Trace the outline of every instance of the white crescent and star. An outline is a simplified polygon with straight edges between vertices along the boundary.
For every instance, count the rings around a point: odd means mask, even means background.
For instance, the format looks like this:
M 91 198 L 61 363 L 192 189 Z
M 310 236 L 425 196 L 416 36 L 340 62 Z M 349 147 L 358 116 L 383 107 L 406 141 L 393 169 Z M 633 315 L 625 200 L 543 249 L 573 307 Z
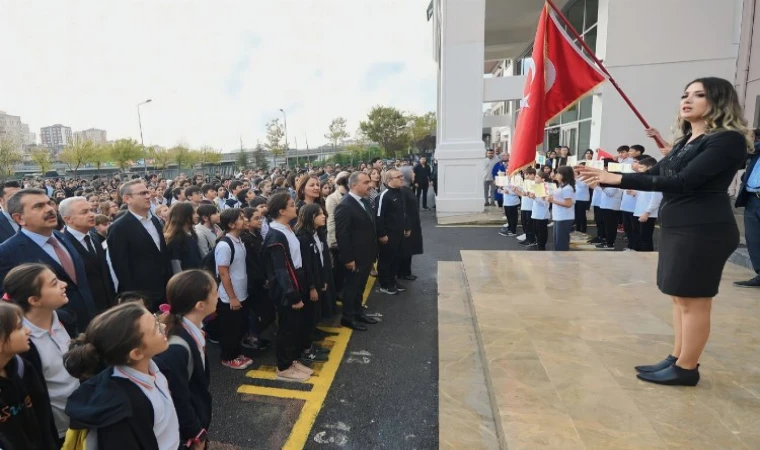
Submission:
M 529 99 L 531 88 L 535 74 L 535 63 L 532 58 L 525 62 L 527 70 L 527 78 L 523 93 L 524 97 L 521 101 L 521 108 L 530 108 Z M 555 66 L 547 57 L 545 60 L 546 71 L 545 92 L 548 92 L 553 86 L 556 80 L 557 75 Z

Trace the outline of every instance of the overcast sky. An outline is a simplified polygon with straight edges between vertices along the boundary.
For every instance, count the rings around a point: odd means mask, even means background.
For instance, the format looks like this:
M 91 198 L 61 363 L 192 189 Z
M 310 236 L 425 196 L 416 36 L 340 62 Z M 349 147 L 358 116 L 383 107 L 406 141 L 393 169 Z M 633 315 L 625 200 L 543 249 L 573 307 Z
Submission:
M 248 148 L 265 139 L 264 124 L 271 118 L 282 117 L 279 108 L 286 109 L 290 144 L 304 148 L 307 135 L 310 148 L 326 143 L 324 135 L 333 116 L 346 116 L 351 134 L 374 104 L 390 105 L 419 114 L 435 109 L 436 76 L 431 51 L 431 26 L 425 15 L 429 0 L 234 0 L 66 1 L 43 0 L 0 0 L 0 110 L 19 116 L 38 135 L 40 127 L 62 122 L 75 131 L 95 127 L 107 130 L 109 139 L 131 137 L 139 140 L 136 104 L 150 97 L 154 102 L 141 107 L 145 144 L 171 147 L 181 141 L 193 147 L 208 145 L 228 151 L 240 146 L 240 136 Z

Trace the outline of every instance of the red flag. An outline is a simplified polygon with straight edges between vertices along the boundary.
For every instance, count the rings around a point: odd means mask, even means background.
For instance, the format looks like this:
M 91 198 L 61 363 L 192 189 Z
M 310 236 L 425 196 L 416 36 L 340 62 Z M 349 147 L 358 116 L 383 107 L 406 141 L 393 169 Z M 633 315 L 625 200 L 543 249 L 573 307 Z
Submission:
M 545 4 L 540 16 L 525 87 L 515 131 L 508 172 L 510 176 L 534 162 L 537 148 L 543 143 L 545 124 L 552 119 L 563 112 L 605 80 L 606 78 L 572 41 L 558 22 L 554 12 Z
M 595 158 L 593 158 L 597 160 L 610 159 L 616 160 L 616 158 L 612 155 L 608 153 L 600 148 L 599 147 L 596 151 Z

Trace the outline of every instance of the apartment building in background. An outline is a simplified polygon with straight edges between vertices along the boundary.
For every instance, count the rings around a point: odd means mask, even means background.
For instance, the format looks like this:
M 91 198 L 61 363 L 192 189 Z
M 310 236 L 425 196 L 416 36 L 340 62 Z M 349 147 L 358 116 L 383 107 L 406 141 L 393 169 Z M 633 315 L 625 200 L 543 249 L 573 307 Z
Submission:
M 35 133 L 30 133 L 28 125 L 22 122 L 20 116 L 16 116 L 8 114 L 4 111 L 0 111 L 0 139 L 6 139 L 13 143 L 19 151 L 26 145 L 32 144 L 36 138 Z
M 60 150 L 67 145 L 72 142 L 72 133 L 71 128 L 60 124 L 57 124 L 46 127 L 42 127 L 40 130 L 40 137 L 42 146 L 47 148 Z
M 103 144 L 107 143 L 107 131 L 94 128 L 85 130 L 74 132 L 74 142 L 78 142 L 89 141 L 95 144 Z

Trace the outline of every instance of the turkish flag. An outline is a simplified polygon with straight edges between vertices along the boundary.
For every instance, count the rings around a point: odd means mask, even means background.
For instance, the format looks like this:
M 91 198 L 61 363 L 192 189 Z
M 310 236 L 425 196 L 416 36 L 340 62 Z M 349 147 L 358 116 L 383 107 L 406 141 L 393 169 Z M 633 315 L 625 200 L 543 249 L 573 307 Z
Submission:
M 554 12 L 545 4 L 540 16 L 531 61 L 527 61 L 529 68 L 516 126 L 508 171 L 510 176 L 528 166 L 534 164 L 537 148 L 543 144 L 545 124 L 563 112 L 605 80 L 605 76 L 594 64 L 572 41 L 560 24 Z
M 595 159 L 597 160 L 610 159 L 616 160 L 616 158 L 612 155 L 605 151 L 600 148 L 599 147 L 596 151 Z

